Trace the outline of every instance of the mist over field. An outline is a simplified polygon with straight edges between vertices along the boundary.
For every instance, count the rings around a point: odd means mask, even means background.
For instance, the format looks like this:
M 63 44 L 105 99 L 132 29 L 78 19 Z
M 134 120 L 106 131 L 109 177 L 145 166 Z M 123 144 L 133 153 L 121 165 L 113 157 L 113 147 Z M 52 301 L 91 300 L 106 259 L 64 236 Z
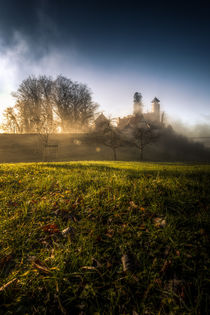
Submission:
M 171 124 L 173 126 L 174 130 L 188 137 L 208 137 L 210 134 L 210 123 L 202 123 L 204 124 L 199 123 L 190 125 L 177 120 L 178 121 L 172 121 Z M 208 119 L 210 122 L 210 118 L 208 117 L 205 118 Z

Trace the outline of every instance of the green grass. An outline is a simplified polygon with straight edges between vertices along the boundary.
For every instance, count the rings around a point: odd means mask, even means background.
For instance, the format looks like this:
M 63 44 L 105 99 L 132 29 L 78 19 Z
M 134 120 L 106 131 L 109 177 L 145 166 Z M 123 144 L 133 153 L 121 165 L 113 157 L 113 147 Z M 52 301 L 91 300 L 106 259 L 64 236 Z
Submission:
M 0 314 L 203 314 L 207 314 L 210 306 L 208 293 L 210 274 L 209 243 L 210 165 L 194 165 L 153 163 L 107 162 L 72 162 L 65 163 L 0 164 Z M 69 227 L 71 231 L 63 236 L 61 232 Z

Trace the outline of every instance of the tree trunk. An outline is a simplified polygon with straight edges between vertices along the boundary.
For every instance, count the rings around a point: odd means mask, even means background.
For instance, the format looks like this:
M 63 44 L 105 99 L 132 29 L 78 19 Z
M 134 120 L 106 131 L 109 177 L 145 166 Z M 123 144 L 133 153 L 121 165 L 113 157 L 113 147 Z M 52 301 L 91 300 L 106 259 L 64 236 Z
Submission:
M 113 151 L 114 161 L 118 160 L 117 159 L 116 149 L 114 147 Z
M 140 151 L 140 161 L 143 161 L 143 148 L 141 146 Z
M 64 132 L 64 133 L 69 131 L 69 127 L 68 120 L 62 119 L 61 124 L 62 132 Z

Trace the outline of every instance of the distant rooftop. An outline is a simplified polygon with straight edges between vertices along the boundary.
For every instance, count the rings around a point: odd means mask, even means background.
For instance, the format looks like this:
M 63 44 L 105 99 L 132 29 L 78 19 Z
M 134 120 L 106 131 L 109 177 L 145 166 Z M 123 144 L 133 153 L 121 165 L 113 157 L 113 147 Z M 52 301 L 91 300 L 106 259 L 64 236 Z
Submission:
M 156 102 L 160 102 L 160 101 L 156 96 L 152 101 L 151 103 Z

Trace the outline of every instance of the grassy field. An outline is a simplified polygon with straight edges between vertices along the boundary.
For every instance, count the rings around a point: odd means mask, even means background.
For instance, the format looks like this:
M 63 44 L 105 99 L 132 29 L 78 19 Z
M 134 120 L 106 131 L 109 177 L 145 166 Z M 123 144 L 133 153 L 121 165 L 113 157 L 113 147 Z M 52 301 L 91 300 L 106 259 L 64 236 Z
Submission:
M 210 228 L 209 212 L 210 204 L 210 165 L 195 165 L 151 163 L 109 162 L 70 162 L 72 163 L 5 164 L 0 166 L 0 314 L 133 314 L 208 314 L 210 303 L 208 293 L 210 286 L 209 232 Z

